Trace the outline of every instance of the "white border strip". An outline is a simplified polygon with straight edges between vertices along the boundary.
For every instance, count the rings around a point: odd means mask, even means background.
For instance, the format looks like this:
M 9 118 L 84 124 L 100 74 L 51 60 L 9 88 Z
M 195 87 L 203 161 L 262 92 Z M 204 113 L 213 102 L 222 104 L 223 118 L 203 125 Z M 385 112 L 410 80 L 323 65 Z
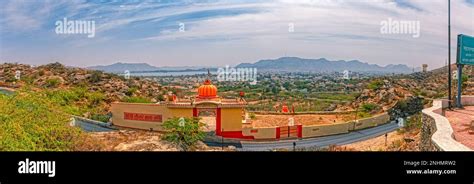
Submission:
M 447 118 L 441 115 L 443 108 L 447 107 L 448 101 L 442 99 L 433 100 L 433 106 L 429 108 L 421 110 L 423 113 L 433 118 L 435 122 L 436 130 L 433 134 L 431 138 L 432 143 L 441 151 L 474 151 L 466 146 L 456 141 L 453 137 L 453 130 L 450 123 Z

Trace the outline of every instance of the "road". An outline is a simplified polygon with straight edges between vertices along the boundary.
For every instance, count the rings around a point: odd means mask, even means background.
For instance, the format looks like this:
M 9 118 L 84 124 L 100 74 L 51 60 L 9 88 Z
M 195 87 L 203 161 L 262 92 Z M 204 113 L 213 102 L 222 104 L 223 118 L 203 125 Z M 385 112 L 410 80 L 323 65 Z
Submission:
M 343 145 L 361 141 L 380 136 L 398 129 L 398 125 L 395 123 L 387 123 L 389 124 L 381 125 L 376 127 L 352 132 L 343 134 L 313 138 L 310 138 L 298 140 L 285 140 L 269 142 L 245 141 L 240 141 L 241 147 L 236 148 L 240 151 L 267 151 L 278 148 L 282 148 L 293 149 L 293 142 L 296 142 L 296 148 L 307 147 L 326 147 L 330 145 Z

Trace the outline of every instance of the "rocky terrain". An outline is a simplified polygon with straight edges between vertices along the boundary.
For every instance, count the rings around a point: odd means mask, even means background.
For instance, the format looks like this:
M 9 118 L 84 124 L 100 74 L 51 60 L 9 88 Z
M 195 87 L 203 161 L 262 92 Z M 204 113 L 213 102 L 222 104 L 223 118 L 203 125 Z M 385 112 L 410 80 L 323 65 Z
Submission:
M 6 63 L 0 65 L 0 86 L 8 86 L 18 88 L 28 85 L 40 90 L 41 89 L 67 89 L 80 86 L 86 88 L 90 91 L 96 91 L 103 92 L 106 96 L 105 101 L 109 104 L 115 101 L 122 101 L 127 97 L 144 97 L 150 99 L 151 102 L 156 102 L 158 96 L 163 95 L 164 92 L 159 84 L 153 81 L 147 80 L 141 80 L 137 78 L 131 78 L 127 81 L 124 77 L 99 71 L 71 67 L 67 67 L 59 63 L 53 63 L 36 67 L 29 66 L 31 65 Z M 15 79 L 16 71 L 20 71 L 20 80 Z M 105 107 L 107 111 L 110 106 L 107 105 Z
M 90 91 L 99 91 L 105 94 L 105 111 L 108 111 L 110 102 L 119 101 L 124 101 L 124 98 L 131 97 L 143 97 L 149 99 L 150 102 L 155 102 L 163 99 L 166 94 L 166 89 L 155 81 L 132 78 L 127 80 L 123 77 L 115 74 L 106 73 L 99 71 L 71 67 L 67 67 L 59 63 L 53 63 L 36 67 L 31 67 L 30 65 L 6 63 L 0 65 L 0 86 L 10 86 L 19 87 L 27 85 L 33 86 L 39 89 L 46 88 L 51 88 L 66 89 L 78 86 L 84 86 Z M 341 111 L 358 109 L 365 104 L 375 104 L 375 109 L 368 109 L 374 113 L 386 112 L 393 107 L 400 101 L 407 100 L 415 96 L 423 98 L 423 105 L 430 105 L 431 99 L 443 97 L 447 96 L 447 68 L 443 67 L 429 72 L 418 72 L 410 74 L 388 75 L 367 79 L 364 83 L 364 88 L 359 96 L 352 102 L 347 105 L 340 105 L 332 109 Z M 463 86 L 463 94 L 474 94 L 474 81 L 469 79 L 473 76 L 473 67 L 465 66 L 464 71 L 467 78 Z M 15 77 L 15 71 L 21 71 L 21 79 L 16 81 Z M 456 66 L 452 65 L 452 70 L 456 71 Z M 453 86 L 453 96 L 455 89 Z
M 337 110 L 346 110 L 359 108 L 365 104 L 374 104 L 378 107 L 372 111 L 379 112 L 386 112 L 393 107 L 400 101 L 407 101 L 408 108 L 404 109 L 420 109 L 420 100 L 423 106 L 430 106 L 433 99 L 447 97 L 447 93 L 448 89 L 447 84 L 447 68 L 443 67 L 429 72 L 418 72 L 410 74 L 396 75 L 389 75 L 368 79 L 365 83 L 365 88 L 359 96 L 348 106 L 339 106 Z M 463 95 L 473 95 L 474 93 L 473 66 L 465 66 L 463 71 L 465 78 L 463 84 Z M 456 92 L 457 81 L 453 79 L 453 99 Z M 456 66 L 452 65 L 452 71 L 456 71 Z M 413 100 L 413 98 L 417 98 L 417 100 Z
M 119 130 L 121 131 L 105 132 L 101 132 L 91 133 L 91 140 L 95 140 L 94 147 L 88 147 L 92 150 L 99 151 L 182 151 L 175 145 L 169 142 L 163 140 L 160 138 L 164 135 L 158 132 L 153 132 L 137 130 Z M 193 151 L 222 151 L 222 147 L 210 147 L 206 145 L 202 142 L 198 142 Z M 223 151 L 235 151 L 235 148 L 231 147 L 225 147 Z M 82 148 L 82 150 L 86 150 L 89 148 Z M 92 144 L 86 144 L 90 146 Z

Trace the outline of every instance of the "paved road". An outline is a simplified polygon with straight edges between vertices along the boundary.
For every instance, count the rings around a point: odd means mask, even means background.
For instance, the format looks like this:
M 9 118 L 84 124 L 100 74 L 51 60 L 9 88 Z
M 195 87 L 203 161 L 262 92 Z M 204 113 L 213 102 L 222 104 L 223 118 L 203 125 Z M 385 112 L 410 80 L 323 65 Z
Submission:
M 383 125 L 372 128 L 356 131 L 351 132 L 346 134 L 335 135 L 315 138 L 311 138 L 299 140 L 285 140 L 270 142 L 261 142 L 245 141 L 241 141 L 241 148 L 238 148 L 239 151 L 266 151 L 271 150 L 277 148 L 282 148 L 293 149 L 293 142 L 296 142 L 296 148 L 307 147 L 326 147 L 330 145 L 343 145 L 365 140 L 383 135 L 386 133 L 394 131 L 399 128 L 396 123 L 389 123 L 384 125 Z

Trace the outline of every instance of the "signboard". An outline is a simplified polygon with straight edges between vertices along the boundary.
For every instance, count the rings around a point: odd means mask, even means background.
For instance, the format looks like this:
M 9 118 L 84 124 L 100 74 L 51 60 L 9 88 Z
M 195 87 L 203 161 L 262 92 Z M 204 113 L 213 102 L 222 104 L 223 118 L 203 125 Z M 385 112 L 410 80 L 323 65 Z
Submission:
M 156 114 L 150 114 L 134 113 L 124 112 L 124 119 L 127 120 L 145 121 L 152 122 L 162 122 L 162 115 Z
M 474 65 L 474 37 L 469 36 L 461 34 L 459 35 L 458 36 L 458 59 L 457 57 L 458 64 L 467 65 Z
M 457 75 L 458 85 L 457 96 L 456 101 L 457 107 L 461 108 L 462 106 L 461 102 L 462 94 L 462 71 L 463 65 L 474 65 L 474 37 L 469 36 L 461 34 L 458 35 L 457 56 L 457 71 L 458 69 Z

